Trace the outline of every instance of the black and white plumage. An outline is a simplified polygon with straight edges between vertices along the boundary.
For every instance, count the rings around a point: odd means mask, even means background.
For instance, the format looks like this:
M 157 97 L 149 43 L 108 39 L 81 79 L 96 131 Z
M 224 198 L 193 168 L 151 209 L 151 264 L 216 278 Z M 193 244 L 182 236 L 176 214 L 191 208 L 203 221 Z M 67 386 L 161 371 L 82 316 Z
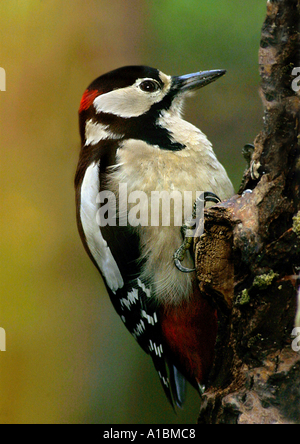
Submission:
M 119 191 L 119 184 L 126 184 L 127 195 L 139 191 L 150 197 L 152 192 L 173 191 L 212 191 L 224 200 L 233 194 L 233 188 L 223 167 L 217 160 L 210 143 L 201 131 L 181 118 L 182 103 L 185 96 L 192 90 L 208 84 L 225 73 L 221 70 L 204 72 L 178 77 L 168 76 L 156 69 L 142 66 L 132 66 L 115 70 L 96 79 L 84 93 L 80 107 L 80 129 L 82 144 L 79 162 L 75 179 L 78 227 L 85 248 L 104 278 L 112 303 L 127 328 L 146 353 L 150 354 L 168 399 L 172 405 L 183 405 L 185 379 L 189 380 L 196 388 L 205 382 L 213 359 L 213 350 L 217 327 L 216 312 L 200 294 L 196 282 L 195 274 L 181 274 L 174 265 L 173 254 L 182 241 L 180 228 L 171 219 L 170 226 L 132 226 L 126 222 L 131 205 L 125 207 Z M 105 190 L 114 194 L 120 211 L 116 215 L 114 223 L 103 226 L 99 223 L 99 211 L 103 206 L 99 192 Z M 148 210 L 148 202 L 140 203 L 140 211 Z M 192 256 L 188 255 L 186 265 L 193 267 Z

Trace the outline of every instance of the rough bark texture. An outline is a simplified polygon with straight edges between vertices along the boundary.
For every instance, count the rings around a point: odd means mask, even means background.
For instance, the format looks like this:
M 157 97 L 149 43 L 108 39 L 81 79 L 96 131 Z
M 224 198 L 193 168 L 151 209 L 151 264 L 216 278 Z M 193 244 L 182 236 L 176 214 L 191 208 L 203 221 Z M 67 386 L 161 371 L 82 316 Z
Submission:
M 292 89 L 293 76 L 292 69 L 300 66 L 299 26 L 300 22 L 300 0 L 268 0 L 267 5 L 267 15 L 263 26 L 259 58 L 261 78 L 261 94 L 265 109 L 263 129 L 254 142 L 255 148 L 249 168 L 245 173 L 239 194 L 228 201 L 206 211 L 205 234 L 195 241 L 196 263 L 200 288 L 219 308 L 219 330 L 214 367 L 211 374 L 209 387 L 202 399 L 199 423 L 300 423 L 300 355 L 292 350 L 292 334 L 297 308 L 297 275 L 300 269 L 300 218 L 295 218 L 300 209 L 300 138 L 299 131 L 300 95 Z

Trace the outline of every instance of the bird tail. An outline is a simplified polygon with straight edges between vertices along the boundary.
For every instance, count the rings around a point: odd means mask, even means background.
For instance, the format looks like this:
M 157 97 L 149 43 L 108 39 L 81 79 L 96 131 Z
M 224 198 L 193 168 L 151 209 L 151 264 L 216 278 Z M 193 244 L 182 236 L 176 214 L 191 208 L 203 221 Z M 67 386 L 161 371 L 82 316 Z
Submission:
M 170 380 L 171 388 L 174 400 L 176 404 L 179 408 L 182 408 L 186 398 L 186 380 L 185 378 L 173 364 L 170 368 Z

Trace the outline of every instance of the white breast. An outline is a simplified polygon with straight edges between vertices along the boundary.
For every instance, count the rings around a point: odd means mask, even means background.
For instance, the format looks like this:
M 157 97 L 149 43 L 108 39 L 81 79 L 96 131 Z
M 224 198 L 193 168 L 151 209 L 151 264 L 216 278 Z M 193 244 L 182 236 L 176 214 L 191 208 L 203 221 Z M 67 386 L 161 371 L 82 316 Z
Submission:
M 104 277 L 109 288 L 114 292 L 123 287 L 124 286 L 124 282 L 116 262 L 112 255 L 111 251 L 101 233 L 100 228 L 97 222 L 97 213 L 99 209 L 99 203 L 97 203 L 97 197 L 100 189 L 99 176 L 99 163 L 92 163 L 87 169 L 83 181 L 81 189 L 81 199 L 80 216 L 83 229 L 89 249 Z
M 184 143 L 187 148 L 181 151 L 175 152 L 163 150 L 158 147 L 152 146 L 140 140 L 125 140 L 117 153 L 117 161 L 118 167 L 110 173 L 110 189 L 116 192 L 119 183 L 127 184 L 128 194 L 137 191 L 143 191 L 150 198 L 152 192 L 165 190 L 171 192 L 177 189 L 181 192 L 212 191 L 224 200 L 233 194 L 233 187 L 223 167 L 218 161 L 213 151 L 210 143 L 201 131 L 179 118 L 174 120 L 174 138 L 177 132 L 185 139 L 178 141 Z M 153 294 L 157 299 L 177 304 L 184 298 L 188 298 L 192 291 L 192 282 L 196 274 L 185 274 L 178 271 L 174 264 L 173 255 L 182 242 L 182 237 L 180 227 L 172 226 L 147 226 L 138 228 L 141 245 L 141 255 L 145 260 L 141 279 L 151 285 Z M 194 268 L 193 260 L 188 253 L 183 265 L 189 268 Z M 164 122 L 162 117 L 161 123 L 163 127 Z

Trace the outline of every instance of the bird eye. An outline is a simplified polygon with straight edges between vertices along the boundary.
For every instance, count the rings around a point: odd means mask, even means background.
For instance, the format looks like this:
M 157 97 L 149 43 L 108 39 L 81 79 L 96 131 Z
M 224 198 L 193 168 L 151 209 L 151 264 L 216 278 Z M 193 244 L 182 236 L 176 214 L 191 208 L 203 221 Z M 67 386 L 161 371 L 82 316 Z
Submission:
M 156 91 L 160 88 L 158 83 L 154 81 L 150 80 L 144 80 L 140 85 L 140 89 L 145 92 L 152 93 Z

